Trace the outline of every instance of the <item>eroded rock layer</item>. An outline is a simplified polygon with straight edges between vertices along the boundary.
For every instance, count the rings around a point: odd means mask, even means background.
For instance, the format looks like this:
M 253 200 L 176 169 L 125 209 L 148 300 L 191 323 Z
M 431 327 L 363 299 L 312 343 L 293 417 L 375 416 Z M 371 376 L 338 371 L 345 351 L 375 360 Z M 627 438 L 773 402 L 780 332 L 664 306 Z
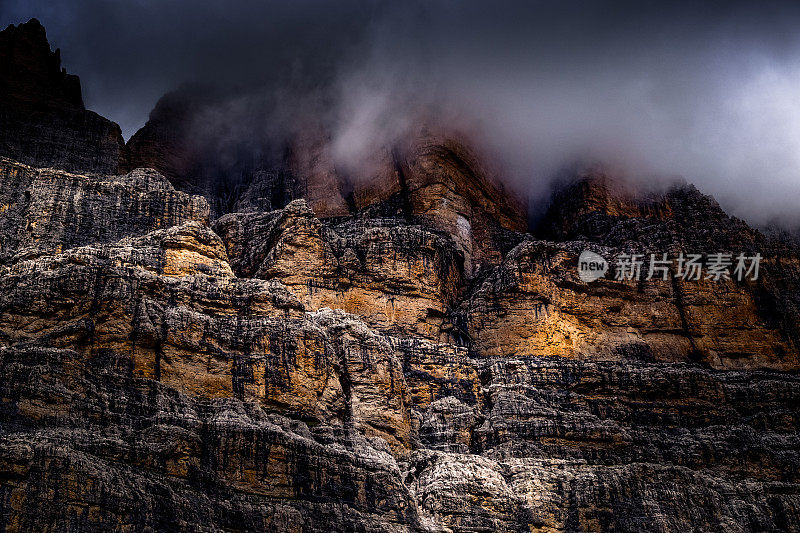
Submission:
M 176 191 L 164 177 L 151 169 L 139 169 L 125 175 L 113 176 L 82 175 L 51 169 L 39 169 L 0 158 L 0 230 L 3 238 L 0 244 L 0 264 L 85 244 L 115 241 L 126 236 L 138 236 L 158 228 L 167 228 L 189 221 L 208 222 L 209 210 L 204 199 Z

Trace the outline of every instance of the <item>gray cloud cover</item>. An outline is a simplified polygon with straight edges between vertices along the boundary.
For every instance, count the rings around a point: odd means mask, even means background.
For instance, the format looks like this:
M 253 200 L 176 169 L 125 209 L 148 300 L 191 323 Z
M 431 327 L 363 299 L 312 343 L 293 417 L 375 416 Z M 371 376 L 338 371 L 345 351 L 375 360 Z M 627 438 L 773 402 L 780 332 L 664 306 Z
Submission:
M 234 117 L 247 115 L 252 95 L 263 93 L 281 109 L 280 116 L 265 116 L 264 130 L 287 127 L 298 117 L 316 112 L 333 132 L 332 149 L 342 165 L 358 166 L 377 145 L 398 140 L 422 116 L 473 137 L 500 162 L 510 182 L 536 193 L 544 191 L 557 170 L 576 161 L 602 161 L 632 178 L 649 182 L 678 174 L 716 196 L 727 209 L 759 225 L 777 217 L 785 223 L 800 223 L 800 27 L 800 12 L 792 3 L 518 2 L 433 1 L 392 4 L 378 2 L 302 0 L 294 2 L 86 1 L 6 1 L 0 15 L 2 23 L 17 23 L 35 15 L 45 25 L 52 43 L 62 48 L 66 68 L 82 77 L 87 106 L 122 124 L 126 138 L 142 125 L 158 97 L 187 79 L 238 88 L 228 107 L 239 108 Z

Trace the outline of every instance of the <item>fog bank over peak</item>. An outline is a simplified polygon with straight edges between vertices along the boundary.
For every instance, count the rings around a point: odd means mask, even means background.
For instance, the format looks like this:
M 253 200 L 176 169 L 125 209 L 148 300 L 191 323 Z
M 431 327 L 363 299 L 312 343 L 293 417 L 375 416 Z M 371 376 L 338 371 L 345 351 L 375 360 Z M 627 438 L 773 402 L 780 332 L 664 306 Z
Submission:
M 727 210 L 757 225 L 777 220 L 786 225 L 800 224 L 800 41 L 795 29 L 800 21 L 800 10 L 790 3 L 691 3 L 501 2 L 407 2 L 401 6 L 359 1 L 272 3 L 161 2 L 113 3 L 96 0 L 73 2 L 10 2 L 0 13 L 3 25 L 38 17 L 54 46 L 61 47 L 66 68 L 82 77 L 86 106 L 120 123 L 127 139 L 143 124 L 159 96 L 187 81 L 218 85 L 231 95 L 206 121 L 204 135 L 214 134 L 224 122 L 226 135 L 277 139 L 314 121 L 330 132 L 330 149 L 338 165 L 358 176 L 376 150 L 404 141 L 424 124 L 467 135 L 497 166 L 510 185 L 535 195 L 545 194 L 554 175 L 567 164 L 604 162 L 634 181 L 663 182 L 679 175 L 716 197 Z

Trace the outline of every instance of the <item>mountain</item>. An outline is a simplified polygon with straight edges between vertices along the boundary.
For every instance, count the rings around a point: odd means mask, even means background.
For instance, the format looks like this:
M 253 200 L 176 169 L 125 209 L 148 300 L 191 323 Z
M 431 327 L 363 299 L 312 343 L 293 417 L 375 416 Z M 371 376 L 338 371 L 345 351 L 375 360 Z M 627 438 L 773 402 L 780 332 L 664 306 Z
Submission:
M 687 183 L 649 192 L 595 168 L 574 176 L 554 193 L 549 210 L 529 232 L 523 203 L 502 186 L 465 139 L 422 133 L 405 147 L 376 154 L 377 170 L 370 180 L 351 180 L 326 159 L 325 144 L 312 134 L 293 140 L 278 160 L 217 164 L 179 146 L 192 146 L 192 127 L 177 136 L 181 95 L 162 99 L 145 127 L 129 143 L 118 170 L 76 172 L 40 151 L 0 159 L 0 523 L 6 530 L 391 531 L 790 531 L 800 529 L 799 249 L 795 240 L 761 233 L 725 213 L 714 200 Z M 620 277 L 619 256 L 662 254 L 761 254 L 759 276 L 686 279 L 671 262 L 665 276 Z M 594 282 L 582 279 L 579 259 L 586 250 L 606 259 L 610 270 Z M 238 188 L 218 188 L 207 169 L 232 169 L 243 164 Z M 96 144 L 86 153 L 105 158 L 104 144 Z
M 26 163 L 75 171 L 107 173 L 117 172 L 124 149 L 124 142 L 118 125 L 84 108 L 78 76 L 68 74 L 60 66 L 60 50 L 52 52 L 48 43 L 45 30 L 35 18 L 19 26 L 10 25 L 0 33 L 0 124 L 0 155 Z
M 465 140 L 420 129 L 420 133 L 406 145 L 388 147 L 376 155 L 368 176 L 353 176 L 337 166 L 330 152 L 329 134 L 319 125 L 306 126 L 278 141 L 279 149 L 267 147 L 268 140 L 258 140 L 256 132 L 237 136 L 214 123 L 212 117 L 226 110 L 230 104 L 218 90 L 195 85 L 185 85 L 158 101 L 145 126 L 134 135 L 126 146 L 127 170 L 150 166 L 165 175 L 177 189 L 205 196 L 215 217 L 231 212 L 268 211 L 285 207 L 293 199 L 304 198 L 316 215 L 323 219 L 355 215 L 420 217 L 455 236 L 467 258 L 467 269 L 478 268 L 483 261 L 497 262 L 505 232 L 527 230 L 526 204 L 519 196 L 506 190 L 500 181 L 487 170 Z M 270 122 L 269 112 L 265 112 L 264 123 Z

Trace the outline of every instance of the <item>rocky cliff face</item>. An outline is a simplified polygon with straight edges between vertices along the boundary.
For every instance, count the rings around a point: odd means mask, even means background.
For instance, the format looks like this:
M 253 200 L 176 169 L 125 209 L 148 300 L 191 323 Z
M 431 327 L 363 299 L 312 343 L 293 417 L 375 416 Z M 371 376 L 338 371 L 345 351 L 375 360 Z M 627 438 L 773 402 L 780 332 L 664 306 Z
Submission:
M 302 199 L 276 211 L 227 214 L 209 226 L 206 201 L 174 190 L 166 179 L 148 170 L 101 178 L 33 168 L 2 160 L 5 209 L 0 217 L 6 245 L 0 281 L 0 350 L 1 394 L 0 487 L 4 526 L 12 531 L 46 528 L 355 531 L 557 531 L 592 530 L 669 531 L 691 527 L 707 530 L 777 530 L 798 528 L 800 381 L 790 322 L 767 321 L 760 306 L 774 305 L 749 285 L 702 286 L 679 299 L 668 281 L 648 287 L 611 279 L 588 285 L 576 278 L 575 256 L 589 241 L 542 241 L 520 233 L 516 247 L 477 277 L 466 274 L 463 243 L 431 221 L 367 217 L 320 220 Z M 793 287 L 797 265 L 783 257 L 768 286 Z M 655 224 L 664 217 L 618 215 L 621 225 Z
M 117 171 L 124 151 L 124 143 L 119 125 L 85 109 L 81 95 L 80 81 L 76 76 L 67 74 L 60 66 L 60 50 L 52 52 L 46 37 L 45 30 L 37 20 L 33 20 L 17 26 L 11 25 L 0 33 L 0 155 L 41 167 L 53 167 L 74 171 L 112 173 Z
M 149 169 L 91 174 L 37 167 L 0 157 L 0 522 L 5 530 L 392 531 L 458 532 L 531 531 L 791 531 L 800 529 L 799 249 L 792 241 L 766 236 L 727 216 L 713 200 L 687 185 L 647 195 L 596 173 L 578 179 L 554 197 L 550 211 L 533 233 L 526 233 L 518 203 L 496 186 L 462 142 L 424 136 L 406 151 L 376 155 L 384 164 L 371 181 L 349 183 L 326 171 L 325 159 L 288 158 L 294 167 L 266 170 L 241 191 L 224 214 L 210 205 L 220 197 L 192 195 L 186 181 Z M 611 260 L 619 253 L 760 253 L 763 257 L 759 279 L 686 280 L 670 269 L 666 279 L 615 280 L 614 272 L 588 283 L 578 275 L 578 256 L 587 248 Z M 172 151 L 155 136 L 151 150 Z

